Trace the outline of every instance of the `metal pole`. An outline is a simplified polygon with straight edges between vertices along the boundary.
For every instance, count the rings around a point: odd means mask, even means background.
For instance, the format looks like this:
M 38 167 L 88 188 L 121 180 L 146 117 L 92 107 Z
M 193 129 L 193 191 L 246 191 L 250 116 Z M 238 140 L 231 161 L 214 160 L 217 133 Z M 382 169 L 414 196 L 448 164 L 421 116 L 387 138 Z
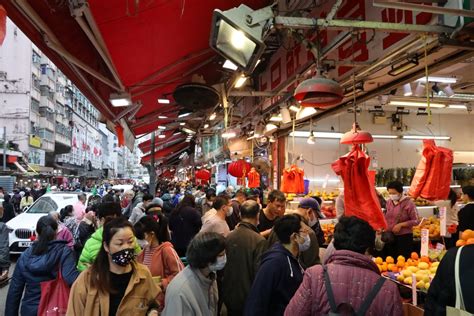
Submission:
M 149 171 L 150 179 L 149 186 L 150 194 L 155 195 L 156 187 L 156 181 L 155 160 L 155 132 L 154 130 L 151 134 L 151 155 Z
M 4 126 L 3 131 L 3 171 L 6 171 L 6 159 L 7 145 L 6 130 L 6 126 Z

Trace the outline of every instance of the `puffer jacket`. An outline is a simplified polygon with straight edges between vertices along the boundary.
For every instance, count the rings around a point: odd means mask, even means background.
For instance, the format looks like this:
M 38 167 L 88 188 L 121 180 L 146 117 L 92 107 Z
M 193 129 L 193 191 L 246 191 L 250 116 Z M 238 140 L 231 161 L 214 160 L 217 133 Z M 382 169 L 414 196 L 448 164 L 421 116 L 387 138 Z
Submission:
M 75 258 L 71 249 L 66 244 L 67 242 L 63 240 L 55 240 L 50 242 L 47 252 L 41 255 L 35 255 L 32 253 L 33 247 L 28 248 L 20 257 L 16 265 L 11 281 L 7 297 L 7 303 L 5 313 L 6 316 L 17 316 L 21 301 L 21 306 L 20 315 L 24 316 L 37 315 L 37 311 L 41 295 L 41 282 L 52 280 L 57 277 L 57 270 L 60 265 L 63 278 L 70 287 L 79 275 L 75 267 Z M 24 291 L 24 296 L 22 297 Z
M 334 295 L 336 304 L 345 303 L 350 303 L 356 312 L 377 281 L 380 277 L 380 273 L 377 267 L 368 256 L 346 250 L 336 250 L 328 259 L 326 264 Z M 296 315 L 300 316 L 317 315 L 327 315 L 330 311 L 330 307 L 324 280 L 323 267 L 319 265 L 307 269 L 302 283 L 285 310 L 285 315 Z M 386 281 L 373 301 L 366 314 L 369 316 L 378 316 L 382 315 L 399 316 L 403 315 L 402 304 L 401 298 L 395 282 Z
M 303 279 L 303 269 L 296 258 L 278 241 L 267 252 L 262 255 L 261 264 L 247 298 L 244 313 L 245 316 L 274 316 L 283 315 L 286 306 L 300 285 Z
M 88 268 L 95 260 L 97 256 L 102 245 L 103 235 L 103 226 L 98 228 L 87 241 L 84 246 L 80 255 L 79 260 L 77 264 L 77 269 L 82 272 Z M 135 253 L 138 254 L 141 252 L 141 249 L 137 242 L 135 237 Z

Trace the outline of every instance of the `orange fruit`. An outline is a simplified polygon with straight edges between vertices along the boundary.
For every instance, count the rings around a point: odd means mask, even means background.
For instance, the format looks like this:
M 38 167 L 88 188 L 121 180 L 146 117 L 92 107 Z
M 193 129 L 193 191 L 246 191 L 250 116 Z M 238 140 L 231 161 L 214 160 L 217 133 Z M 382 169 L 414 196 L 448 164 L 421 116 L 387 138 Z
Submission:
M 386 262 L 385 261 L 382 265 L 382 271 L 385 272 L 388 270 L 388 267 Z
M 394 258 L 390 256 L 387 256 L 386 258 L 386 262 L 390 264 L 394 263 Z
M 456 243 L 456 247 L 460 247 L 465 245 L 466 243 L 467 242 L 461 239 L 459 239 Z
M 474 238 L 470 238 L 466 241 L 466 245 L 469 245 L 474 244 Z
M 471 238 L 474 238 L 474 231 L 470 229 L 466 229 L 466 230 L 462 232 L 461 236 L 461 240 L 462 239 L 466 241 Z
M 397 266 L 397 265 L 394 264 L 388 269 L 393 272 L 398 272 L 399 270 Z
M 420 259 L 419 258 L 419 256 L 416 252 L 412 252 L 411 255 L 411 259 L 416 260 Z
M 406 266 L 406 262 L 404 261 L 399 260 L 397 263 L 397 267 L 404 268 Z
M 423 256 L 420 258 L 420 262 L 430 263 L 430 261 L 429 257 Z
M 397 257 L 397 261 L 401 261 L 405 262 L 405 257 L 401 255 Z
M 379 265 L 381 265 L 383 263 L 383 259 L 381 257 L 377 257 L 376 259 L 375 257 L 375 263 Z
M 378 269 L 379 267 L 380 272 L 383 272 L 382 266 L 379 264 L 377 264 Z

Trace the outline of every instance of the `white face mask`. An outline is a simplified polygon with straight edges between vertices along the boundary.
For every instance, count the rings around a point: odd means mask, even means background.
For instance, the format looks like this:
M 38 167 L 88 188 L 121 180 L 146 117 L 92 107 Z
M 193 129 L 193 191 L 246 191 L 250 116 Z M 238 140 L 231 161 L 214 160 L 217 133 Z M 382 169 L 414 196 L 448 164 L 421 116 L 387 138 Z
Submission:
M 226 215 L 227 217 L 232 215 L 233 213 L 233 207 L 231 206 L 229 207 L 228 208 L 228 209 L 226 213 Z
M 213 272 L 215 272 L 221 270 L 225 267 L 226 263 L 226 254 L 222 255 L 224 256 L 218 256 L 215 262 L 211 264 L 209 264 L 209 269 Z
M 313 227 L 318 221 L 317 217 L 315 216 L 314 215 L 313 219 L 309 219 L 308 224 L 309 227 Z
M 399 201 L 400 199 L 400 195 L 396 194 L 390 194 L 389 196 L 391 200 L 395 201 Z
M 304 242 L 302 244 L 298 243 L 299 250 L 300 252 L 304 252 L 304 251 L 308 250 L 311 244 L 311 240 L 309 236 L 309 234 L 306 234 L 304 238 Z

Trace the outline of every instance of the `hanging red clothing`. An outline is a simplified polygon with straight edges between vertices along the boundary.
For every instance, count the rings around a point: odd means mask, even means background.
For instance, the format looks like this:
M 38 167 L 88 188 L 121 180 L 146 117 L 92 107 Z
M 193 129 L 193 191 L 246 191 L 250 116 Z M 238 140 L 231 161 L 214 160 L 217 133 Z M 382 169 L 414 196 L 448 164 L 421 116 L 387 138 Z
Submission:
M 304 193 L 304 171 L 293 164 L 291 167 L 283 170 L 283 177 L 281 187 L 281 191 L 285 193 Z
M 260 174 L 253 168 L 251 168 L 251 171 L 247 174 L 248 180 L 248 187 L 251 188 L 259 188 L 260 186 Z
M 370 159 L 361 149 L 358 145 L 354 145 L 351 151 L 346 155 L 341 157 L 332 164 L 332 168 L 336 174 L 342 176 L 344 183 L 344 216 L 355 216 L 366 221 L 376 230 L 387 227 L 384 215 L 383 215 L 379 201 L 376 195 L 374 184 L 369 180 L 368 167 L 370 163 Z

